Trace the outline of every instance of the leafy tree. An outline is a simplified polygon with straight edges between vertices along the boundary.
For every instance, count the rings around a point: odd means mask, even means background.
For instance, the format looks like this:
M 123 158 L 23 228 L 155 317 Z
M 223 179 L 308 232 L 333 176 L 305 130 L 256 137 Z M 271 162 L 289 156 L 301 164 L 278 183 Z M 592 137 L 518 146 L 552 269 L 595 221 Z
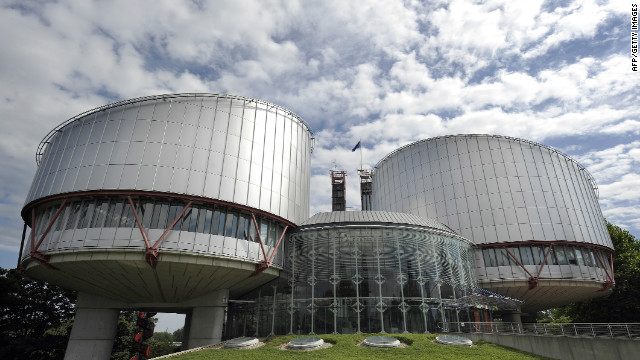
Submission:
M 168 332 L 157 332 L 149 339 L 148 344 L 151 348 L 151 355 L 154 357 L 170 354 L 176 352 L 180 350 L 180 345 L 174 345 L 174 339 L 172 334 Z
M 184 333 L 184 327 L 183 327 L 176 330 L 172 333 L 174 343 L 175 342 L 181 342 L 183 341 Z
M 118 321 L 117 333 L 112 350 L 111 360 L 129 360 L 132 356 L 132 349 L 133 339 L 138 330 L 136 323 L 138 312 L 132 311 L 121 311 Z
M 73 320 L 76 293 L 56 286 L 39 281 L 26 279 L 13 270 L 0 269 L 0 344 L 0 359 L 63 359 Z
M 640 241 L 627 231 L 617 226 L 607 223 L 608 230 L 613 242 L 615 250 L 613 258 L 613 263 L 615 275 L 615 286 L 611 294 L 606 297 L 597 298 L 578 303 L 574 303 L 552 310 L 552 317 L 564 317 L 574 322 L 640 322 L 640 273 Z

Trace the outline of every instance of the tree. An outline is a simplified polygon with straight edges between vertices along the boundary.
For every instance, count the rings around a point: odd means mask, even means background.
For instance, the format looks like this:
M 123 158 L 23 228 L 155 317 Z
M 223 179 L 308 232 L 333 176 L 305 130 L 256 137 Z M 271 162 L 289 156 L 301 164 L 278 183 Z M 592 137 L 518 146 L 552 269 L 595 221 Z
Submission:
M 129 360 L 132 355 L 132 347 L 134 335 L 139 331 L 136 323 L 138 312 L 134 311 L 121 311 L 118 321 L 117 334 L 112 349 L 111 360 Z
M 39 281 L 26 279 L 13 270 L 0 269 L 0 344 L 0 359 L 63 359 L 73 320 L 76 293 L 56 286 Z
M 184 327 L 182 327 L 176 330 L 172 333 L 174 343 L 175 342 L 181 342 L 183 341 L 184 333 Z
M 174 340 L 172 334 L 168 332 L 155 332 L 152 338 L 150 338 L 148 343 L 151 348 L 151 353 L 153 357 L 156 357 L 165 355 L 180 351 L 180 345 L 174 345 Z
M 613 260 L 615 275 L 615 286 L 610 296 L 592 299 L 583 302 L 569 304 L 552 311 L 553 318 L 564 316 L 574 322 L 640 322 L 640 274 L 640 241 L 627 231 L 607 222 L 607 227 L 615 249 Z

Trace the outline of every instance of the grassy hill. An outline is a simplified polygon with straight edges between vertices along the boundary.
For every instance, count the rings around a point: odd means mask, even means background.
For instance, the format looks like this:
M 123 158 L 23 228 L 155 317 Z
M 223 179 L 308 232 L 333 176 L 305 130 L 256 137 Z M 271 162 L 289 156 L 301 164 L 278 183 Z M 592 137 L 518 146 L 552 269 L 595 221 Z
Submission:
M 548 358 L 535 355 L 481 341 L 477 342 L 471 347 L 444 345 L 435 342 L 436 334 L 354 334 L 350 335 L 319 335 L 326 342 L 332 344 L 332 347 L 311 351 L 289 350 L 281 350 L 282 345 L 288 343 L 291 339 L 304 336 L 281 336 L 266 338 L 264 346 L 252 349 L 205 349 L 171 356 L 168 360 L 195 360 L 222 359 L 257 360 L 290 359 L 392 359 L 400 358 L 413 359 L 483 359 L 490 360 L 535 359 L 539 360 Z M 402 348 L 380 349 L 358 346 L 365 338 L 374 335 L 393 336 L 408 346 Z

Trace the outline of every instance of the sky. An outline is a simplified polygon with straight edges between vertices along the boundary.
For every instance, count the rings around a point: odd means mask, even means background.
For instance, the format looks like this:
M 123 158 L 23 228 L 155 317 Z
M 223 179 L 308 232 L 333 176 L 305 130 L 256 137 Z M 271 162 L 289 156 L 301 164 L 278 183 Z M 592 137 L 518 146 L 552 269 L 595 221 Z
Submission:
M 630 20 L 632 0 L 606 1 L 483 1 L 310 0 L 180 1 L 170 0 L 58 1 L 0 1 L 0 122 L 0 266 L 15 267 L 23 223 L 19 215 L 36 169 L 35 154 L 39 142 L 55 126 L 80 113 L 111 102 L 148 95 L 185 92 L 203 92 L 233 94 L 260 99 L 286 107 L 309 123 L 315 134 L 315 149 L 312 155 L 311 214 L 330 210 L 330 168 L 347 169 L 347 207 L 357 210 L 360 206 L 357 174 L 362 157 L 351 150 L 361 138 L 363 166 L 370 167 L 398 146 L 434 136 L 469 133 L 502 135 L 528 139 L 559 149 L 585 166 L 598 182 L 600 203 L 606 219 L 640 237 L 640 73 L 631 71 Z

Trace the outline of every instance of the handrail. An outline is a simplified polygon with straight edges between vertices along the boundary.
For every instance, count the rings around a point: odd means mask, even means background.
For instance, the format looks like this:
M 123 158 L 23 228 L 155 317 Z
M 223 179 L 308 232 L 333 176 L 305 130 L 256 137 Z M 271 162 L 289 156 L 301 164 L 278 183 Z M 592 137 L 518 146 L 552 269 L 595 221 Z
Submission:
M 636 338 L 640 338 L 640 323 L 527 323 L 505 322 L 448 322 L 445 327 L 449 332 L 472 333 L 522 334 L 537 335 L 561 336 L 613 337 Z

